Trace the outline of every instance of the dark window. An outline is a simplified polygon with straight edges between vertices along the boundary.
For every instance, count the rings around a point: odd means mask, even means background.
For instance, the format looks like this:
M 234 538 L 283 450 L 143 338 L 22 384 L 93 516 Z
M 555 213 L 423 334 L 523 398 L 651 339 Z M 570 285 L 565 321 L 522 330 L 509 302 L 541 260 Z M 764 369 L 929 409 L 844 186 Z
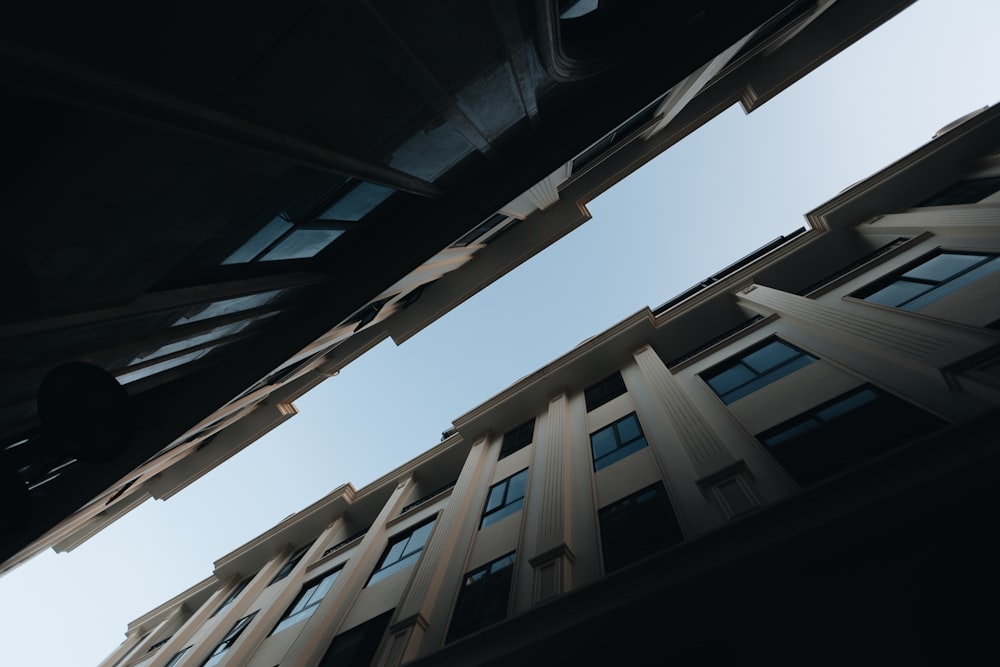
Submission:
M 759 440 L 800 485 L 806 486 L 862 463 L 945 425 L 944 421 L 900 399 L 867 385 L 851 391 L 757 435 Z
M 372 663 L 376 652 L 394 611 L 391 610 L 335 637 L 317 667 L 369 667 Z
M 447 637 L 448 643 L 500 621 L 506 617 L 516 553 L 512 552 L 470 572 L 465 575 Z
M 586 407 L 588 412 L 608 402 L 618 396 L 624 394 L 627 390 L 623 378 L 619 372 L 616 372 L 599 382 L 589 387 L 585 391 L 585 395 Z
M 163 667 L 173 667 L 178 664 L 181 659 L 193 648 L 193 645 L 190 645 L 180 650 L 171 657 L 171 658 Z
M 631 414 L 590 435 L 595 471 L 599 470 L 618 461 L 647 446 L 642 430 L 635 413 Z
M 168 637 L 164 639 L 157 642 L 153 644 L 148 648 L 146 653 L 150 653 L 158 649 L 169 641 L 172 637 Z
M 275 634 L 286 628 L 310 617 L 329 591 L 342 570 L 336 569 L 319 578 L 304 585 L 302 590 L 292 604 L 286 611 L 271 633 Z
M 703 379 L 724 402 L 728 404 L 748 395 L 813 362 L 816 358 L 793 346 L 775 337 L 715 366 L 702 374 Z
M 269 584 L 270 585 L 279 581 L 288 576 L 299 562 L 305 555 L 308 550 L 312 545 L 312 542 L 295 551 L 274 577 Z
M 628 120 L 587 149 L 572 161 L 572 173 L 576 173 L 605 153 L 610 147 L 619 143 L 630 136 L 651 121 L 655 116 L 656 110 L 662 97 Z
M 865 300 L 910 311 L 917 311 L 934 302 L 963 288 L 1000 269 L 1000 259 L 997 255 L 950 252 L 941 252 L 897 272 L 854 295 Z
M 502 459 L 532 443 L 533 439 L 535 421 L 533 417 L 532 419 L 505 433 L 499 456 Z
M 662 483 L 657 483 L 609 505 L 599 511 L 599 519 L 605 571 L 611 572 L 658 552 L 682 541 L 683 536 Z
M 510 216 L 502 213 L 496 213 L 466 234 L 457 241 L 453 243 L 450 247 L 460 247 L 469 245 L 502 223 L 509 219 Z
M 247 627 L 252 621 L 257 612 L 256 611 L 251 614 L 240 619 L 215 648 L 206 661 L 202 663 L 202 667 L 210 667 L 219 663 L 223 660 L 225 654 L 238 639 Z
M 223 609 L 230 605 L 235 600 L 251 581 L 253 578 L 252 576 L 244 579 L 235 587 L 220 605 L 212 614 L 210 618 L 215 616 Z
M 918 207 L 958 205 L 975 203 L 980 201 L 1000 190 L 1000 176 L 989 177 L 959 181 L 917 205 Z
M 367 584 L 370 585 L 416 563 L 427 541 L 435 523 L 435 519 L 433 518 L 407 531 L 394 537 L 389 543 Z
M 524 500 L 528 470 L 525 469 L 490 487 L 480 526 L 485 527 L 521 510 Z

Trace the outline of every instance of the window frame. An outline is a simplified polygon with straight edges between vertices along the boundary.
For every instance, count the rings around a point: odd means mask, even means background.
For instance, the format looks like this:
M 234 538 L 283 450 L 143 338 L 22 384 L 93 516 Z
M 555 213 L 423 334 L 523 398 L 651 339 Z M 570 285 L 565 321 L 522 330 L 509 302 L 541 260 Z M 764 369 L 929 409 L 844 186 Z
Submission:
M 810 364 L 819 360 L 819 358 L 775 335 L 772 335 L 753 345 L 699 373 L 699 377 L 722 402 L 728 405 L 748 396 Z M 760 371 L 745 360 L 751 356 L 775 344 L 781 345 L 798 353 Z M 751 374 L 750 378 L 724 391 L 713 385 L 713 381 L 738 367 Z
M 216 646 L 200 667 L 209 667 L 219 662 L 222 658 L 246 630 L 252 622 L 260 610 L 256 610 L 248 615 L 243 617 L 236 622 L 233 627 Z
M 183 657 L 193 648 L 193 643 L 183 648 L 174 654 L 167 663 L 165 663 L 164 667 L 173 667 L 178 664 Z
M 479 528 L 481 529 L 520 511 L 523 507 L 527 491 L 528 471 L 527 467 L 488 487 L 489 488 L 484 505 Z M 515 498 L 509 498 L 512 480 L 523 475 L 522 494 Z M 500 504 L 489 510 L 490 501 L 495 491 L 503 487 Z
M 268 585 L 269 586 L 289 576 L 301 560 L 303 559 L 314 542 L 310 542 L 293 552 L 287 561 L 271 580 Z
M 255 575 L 252 575 L 240 581 L 228 595 L 224 601 L 217 607 L 209 617 L 212 618 L 225 608 L 234 602 L 253 579 Z
M 534 433 L 536 420 L 533 416 L 531 419 L 508 431 L 504 435 L 499 454 L 498 460 L 503 459 L 512 454 L 526 447 L 534 442 Z
M 634 411 L 589 434 L 594 472 L 599 471 L 647 447 L 648 443 L 636 412 Z M 616 445 L 614 449 L 598 457 L 594 445 L 594 437 L 609 430 L 613 433 Z M 630 419 L 634 420 L 638 435 L 624 442 L 619 431 L 619 425 Z M 640 446 L 632 446 L 639 441 L 643 442 Z
M 640 489 L 598 509 L 598 530 L 601 546 L 601 559 L 605 574 L 609 574 L 684 542 L 685 537 L 663 481 L 658 481 L 653 484 Z M 634 553 L 615 553 L 613 549 L 624 550 L 628 545 L 623 545 L 624 540 L 616 539 L 618 533 L 624 533 L 628 536 L 640 536 L 645 533 L 632 529 L 629 519 L 633 524 L 647 517 L 640 516 L 636 517 L 630 512 L 625 521 L 613 519 L 623 516 L 625 507 L 639 507 L 636 501 L 650 492 L 654 493 L 653 502 L 657 502 L 666 511 L 661 515 L 664 519 L 653 539 L 639 540 L 631 540 L 635 543 L 639 543 L 640 549 Z M 628 530 L 620 530 L 622 525 Z
M 433 533 L 433 529 L 438 517 L 436 513 L 431 517 L 407 529 L 396 534 L 390 539 L 365 585 L 367 587 L 411 566 L 416 564 Z M 425 539 L 416 550 L 410 548 L 408 542 L 418 530 L 429 525 L 430 529 Z M 385 562 L 397 544 L 402 542 L 407 543 L 394 561 L 390 563 Z M 414 563 L 401 567 L 396 567 L 412 558 Z
M 272 636 L 311 617 L 319 605 L 325 598 L 343 570 L 343 564 L 303 584 L 298 594 L 272 629 L 268 636 Z M 317 599 L 313 599 L 316 591 L 321 590 L 329 579 L 329 584 Z M 307 604 L 297 611 L 294 609 L 308 596 Z
M 853 292 L 849 296 L 871 304 L 912 312 L 917 312 L 941 299 L 975 283 L 1000 269 L 1000 254 L 996 253 L 937 248 L 896 270 Z M 904 275 L 919 269 L 937 258 L 946 255 L 977 257 L 984 258 L 942 280 L 936 280 Z M 925 291 L 891 303 L 871 299 L 890 287 L 902 283 L 924 285 L 928 287 Z M 970 280 L 969 276 L 993 262 L 997 263 L 992 269 Z
M 620 371 L 616 371 L 601 380 L 588 386 L 584 391 L 584 395 L 586 407 L 588 413 L 618 397 L 628 392 L 624 379 Z
M 447 644 L 505 620 L 508 616 L 513 582 L 513 571 L 516 564 L 516 551 L 512 551 L 466 573 L 463 577 L 450 620 L 445 642 Z M 488 614 L 490 607 L 501 600 L 487 599 L 488 594 L 504 591 L 502 603 L 503 615 Z M 503 573 L 500 579 L 494 578 L 490 587 L 491 578 L 499 573 Z M 498 563 L 500 567 L 493 569 Z M 471 587 L 480 584 L 475 588 Z

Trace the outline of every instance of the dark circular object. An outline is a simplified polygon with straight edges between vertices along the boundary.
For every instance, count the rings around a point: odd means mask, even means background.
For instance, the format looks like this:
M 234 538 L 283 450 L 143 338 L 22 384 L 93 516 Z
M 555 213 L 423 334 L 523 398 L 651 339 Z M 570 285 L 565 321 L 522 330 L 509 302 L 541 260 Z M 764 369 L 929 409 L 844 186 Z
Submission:
M 26 525 L 31 513 L 31 502 L 27 485 L 18 473 L 0 461 L 0 544 L 2 539 Z
M 42 437 L 50 444 L 66 454 L 86 463 L 102 463 L 116 458 L 128 447 L 135 433 L 135 416 L 130 398 L 124 388 L 111 374 L 99 367 L 85 362 L 68 362 L 51 370 L 40 383 L 37 396 L 37 405 Z

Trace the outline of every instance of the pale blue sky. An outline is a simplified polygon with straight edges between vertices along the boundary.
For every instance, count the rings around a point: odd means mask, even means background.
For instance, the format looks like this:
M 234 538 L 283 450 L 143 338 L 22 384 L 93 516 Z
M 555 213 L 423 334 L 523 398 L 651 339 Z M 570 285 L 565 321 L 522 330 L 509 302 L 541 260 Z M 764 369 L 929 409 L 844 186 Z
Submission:
M 804 225 L 803 214 L 928 141 L 936 130 L 963 114 L 1000 100 L 995 69 L 1000 60 L 1000 3 L 995 0 L 922 0 L 748 117 L 738 107 L 729 110 L 589 205 L 594 218 L 401 346 L 386 341 L 297 402 L 300 414 L 167 502 L 149 501 L 70 554 L 47 552 L 0 579 L 0 662 L 11 667 L 95 665 L 122 641 L 127 623 L 211 574 L 213 561 L 346 481 L 360 487 L 437 443 L 450 421 L 582 341 L 645 306 L 655 306 L 772 239 Z

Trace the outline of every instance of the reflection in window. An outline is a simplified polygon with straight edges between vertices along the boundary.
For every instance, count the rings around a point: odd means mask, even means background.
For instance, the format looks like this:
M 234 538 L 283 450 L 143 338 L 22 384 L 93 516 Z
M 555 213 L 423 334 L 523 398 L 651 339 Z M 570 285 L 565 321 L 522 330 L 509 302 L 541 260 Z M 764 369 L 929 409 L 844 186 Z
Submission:
M 511 587 L 515 554 L 512 552 L 466 574 L 458 598 L 446 641 L 450 642 L 476 631 L 494 624 L 506 618 Z
M 215 345 L 157 363 L 129 372 L 118 375 L 117 379 L 119 383 L 125 385 L 180 366 L 192 362 L 205 356 L 222 345 Z
M 380 205 L 394 193 L 392 189 L 369 183 L 360 183 L 318 216 L 320 220 L 360 221 L 368 214 Z
M 395 536 L 387 547 L 369 580 L 368 585 L 372 584 L 415 564 L 419 557 L 433 528 L 435 520 L 431 519 L 408 532 Z
M 674 514 L 662 481 L 615 502 L 599 510 L 599 519 L 602 549 L 605 571 L 609 573 L 667 548 L 682 541 L 684 537 Z
M 327 594 L 342 570 L 337 569 L 316 580 L 307 583 L 273 630 L 271 634 L 276 634 L 282 630 L 310 617 Z
M 635 413 L 632 413 L 604 428 L 592 433 L 590 437 L 594 462 L 594 470 L 597 471 L 622 459 L 646 447 L 647 444 Z
M 725 403 L 729 404 L 774 382 L 815 361 L 816 358 L 789 344 L 775 337 L 755 347 L 714 367 L 702 375 L 703 379 Z
M 272 261 L 313 257 L 325 248 L 343 233 L 343 229 L 310 229 L 306 228 L 295 230 L 289 234 L 260 258 L 260 261 Z
M 886 280 L 880 281 L 874 286 L 855 295 L 867 301 L 911 311 L 917 311 L 963 288 L 1000 269 L 1000 256 L 952 252 L 941 252 L 917 265 L 893 274 Z
M 264 228 L 259 231 L 238 249 L 223 261 L 224 265 L 250 262 L 257 257 L 276 241 L 293 228 L 293 224 L 287 219 L 286 215 L 282 213 L 269 222 Z
M 862 386 L 758 434 L 757 438 L 800 485 L 806 486 L 853 467 L 943 426 L 942 420 L 900 399 L 869 386 Z
M 264 306 L 272 302 L 281 294 L 287 290 L 284 289 L 276 289 L 270 291 L 236 297 L 193 307 L 183 316 L 178 319 L 172 326 L 178 326 L 212 318 L 219 317 Z
M 504 480 L 490 487 L 481 522 L 480 528 L 485 527 L 521 510 L 524 503 L 528 470 L 524 469 Z

